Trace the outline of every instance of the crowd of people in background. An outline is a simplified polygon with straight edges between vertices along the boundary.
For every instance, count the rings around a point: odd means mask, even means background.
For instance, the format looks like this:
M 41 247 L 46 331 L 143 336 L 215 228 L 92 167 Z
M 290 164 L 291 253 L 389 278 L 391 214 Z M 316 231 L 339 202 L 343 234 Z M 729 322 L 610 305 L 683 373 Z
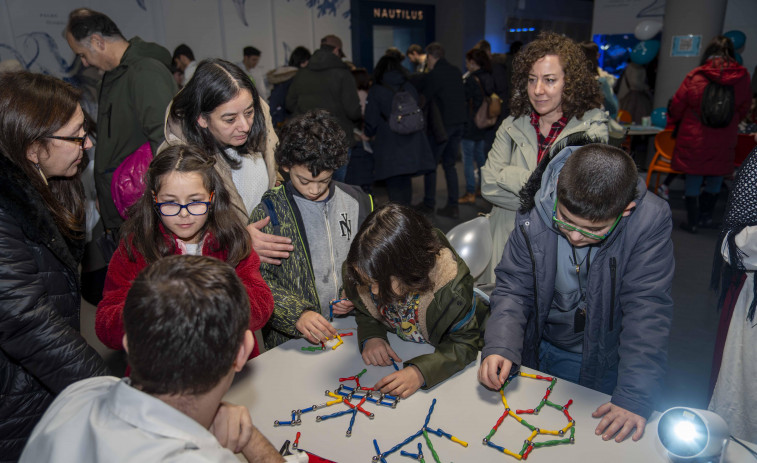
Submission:
M 57 394 L 79 380 L 108 374 L 105 364 L 78 332 L 81 295 L 97 305 L 96 334 L 106 346 L 136 357 L 127 383 L 91 382 L 88 394 L 114 387 L 138 404 L 139 393 L 202 396 L 215 388 L 224 393 L 244 361 L 295 337 L 317 343 L 337 334 L 325 314 L 356 315 L 364 363 L 383 366 L 399 359 L 386 341 L 387 330 L 407 341 L 433 344 L 434 354 L 404 361 L 406 367 L 376 384 L 382 391 L 403 397 L 434 386 L 468 365 L 483 348 L 480 381 L 491 389 L 500 387 L 514 363 L 544 370 L 614 396 L 594 413 L 604 439 L 640 438 L 663 378 L 672 312 L 671 286 L 673 267 L 670 208 L 639 181 L 633 160 L 622 150 L 608 146 L 611 124 L 624 109 L 636 122 L 652 112 L 647 69 L 631 62 L 619 79 L 600 69 L 597 45 L 545 31 L 529 44 L 512 43 L 507 54 L 494 53 L 483 39 L 461 57 L 451 57 L 440 42 L 387 49 L 370 72 L 346 60 L 341 39 L 329 33 L 315 51 L 295 47 L 284 66 L 269 70 L 260 65 L 261 50 L 248 45 L 239 64 L 215 57 L 198 61 L 189 45 L 181 44 L 172 52 L 136 37 L 127 39 L 108 16 L 83 7 L 70 13 L 64 37 L 82 64 L 103 72 L 94 113 L 87 114 L 79 90 L 57 78 L 21 71 L 0 73 L 0 364 L 0 459 L 18 460 L 30 435 Z M 687 219 L 680 227 L 695 234 L 698 227 L 719 227 L 712 214 L 724 177 L 733 173 L 735 138 L 742 118 L 757 123 L 747 70 L 735 62 L 731 40 L 720 35 L 706 48 L 701 65 L 689 73 L 670 103 L 669 125 L 677 131 L 672 167 L 684 173 Z M 164 278 L 186 285 L 191 272 L 174 255 L 212 256 L 229 266 L 195 260 L 241 301 L 236 314 L 213 313 L 207 324 L 232 314 L 237 322 L 224 349 L 227 360 L 207 384 L 186 377 L 186 388 L 168 388 L 133 342 L 149 330 L 138 311 Z M 730 196 L 715 269 L 724 294 L 717 382 L 712 407 L 730 414 L 756 405 L 754 394 L 730 383 L 738 355 L 754 360 L 754 275 L 754 152 Z M 494 245 L 488 267 L 476 282 L 496 285 L 490 304 L 476 300 L 468 267 L 429 218 L 435 215 L 455 219 L 480 197 L 493 205 L 488 217 Z M 240 414 L 232 422 L 250 433 L 233 437 L 233 452 L 270 452 L 272 448 Z M 710 97 L 712 81 L 729 91 L 730 113 L 709 115 L 701 101 Z M 210 426 L 219 416 L 187 413 L 217 440 L 227 442 L 226 426 Z M 157 322 L 163 335 L 195 316 L 166 311 Z M 93 207 L 89 208 L 82 180 L 93 147 Z M 749 440 L 757 439 L 757 422 L 745 418 L 733 426 Z M 69 413 L 84 393 L 72 390 L 54 407 Z M 371 194 L 377 181 L 385 186 L 390 205 L 375 205 Z M 412 204 L 412 178 L 423 177 L 423 200 Z M 444 198 L 437 198 L 437 165 L 444 173 Z M 590 340 L 583 333 L 593 322 L 602 324 Z M 457 160 L 462 157 L 464 186 L 458 184 Z M 539 313 L 538 320 L 524 313 L 523 301 Z M 538 265 L 523 265 L 535 252 L 543 257 Z M 80 275 L 81 259 L 93 263 Z M 209 287 L 197 299 L 212 298 Z M 25 462 L 40 457 L 28 450 Z M 220 394 L 208 402 L 219 408 Z

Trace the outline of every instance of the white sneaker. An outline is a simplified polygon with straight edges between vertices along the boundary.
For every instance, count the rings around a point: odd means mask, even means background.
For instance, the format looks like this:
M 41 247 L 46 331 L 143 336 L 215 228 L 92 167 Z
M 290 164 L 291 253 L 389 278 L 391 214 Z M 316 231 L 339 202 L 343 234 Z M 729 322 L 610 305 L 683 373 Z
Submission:
M 669 200 L 669 187 L 663 184 L 658 186 L 657 191 L 657 195 L 659 196 L 666 201 Z

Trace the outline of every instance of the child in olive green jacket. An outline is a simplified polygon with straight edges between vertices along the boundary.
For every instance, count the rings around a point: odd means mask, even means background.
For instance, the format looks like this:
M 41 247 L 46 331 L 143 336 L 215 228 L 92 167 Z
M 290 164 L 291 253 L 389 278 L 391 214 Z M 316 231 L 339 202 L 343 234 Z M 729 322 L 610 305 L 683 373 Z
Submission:
M 431 344 L 436 348 L 433 353 L 421 355 L 404 362 L 404 368 L 385 377 L 375 387 L 385 393 L 405 398 L 420 388 L 430 388 L 451 376 L 476 359 L 478 350 L 482 347 L 482 325 L 488 311 L 488 305 L 473 295 L 473 280 L 467 266 L 450 245 L 442 232 L 433 228 L 426 218 L 410 208 L 394 204 L 388 204 L 369 215 L 354 240 L 344 266 L 344 288 L 348 298 L 355 304 L 358 336 L 364 362 L 371 365 L 391 365 L 393 361 L 402 361 L 392 349 L 387 340 L 387 332 L 391 331 L 405 341 Z

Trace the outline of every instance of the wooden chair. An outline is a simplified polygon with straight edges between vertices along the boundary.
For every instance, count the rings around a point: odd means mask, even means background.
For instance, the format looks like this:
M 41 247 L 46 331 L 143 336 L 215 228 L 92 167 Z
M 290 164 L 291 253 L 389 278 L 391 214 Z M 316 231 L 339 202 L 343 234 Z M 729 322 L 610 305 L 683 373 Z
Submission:
M 631 115 L 628 111 L 621 109 L 619 109 L 617 116 L 617 121 L 622 124 L 632 124 L 633 120 Z
M 657 174 L 653 191 L 656 192 L 660 182 L 660 174 L 665 173 L 674 173 L 681 174 L 682 172 L 672 169 L 671 165 L 673 150 L 676 141 L 672 137 L 672 130 L 664 130 L 655 135 L 655 144 L 656 152 L 648 169 L 646 180 L 646 185 L 649 190 L 650 181 L 653 174 Z

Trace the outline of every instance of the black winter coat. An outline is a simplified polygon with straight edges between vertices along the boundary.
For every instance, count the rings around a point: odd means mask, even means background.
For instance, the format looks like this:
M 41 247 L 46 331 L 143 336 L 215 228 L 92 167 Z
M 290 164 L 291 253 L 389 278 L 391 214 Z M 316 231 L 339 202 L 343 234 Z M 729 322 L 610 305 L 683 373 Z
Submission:
M 440 58 L 432 70 L 421 79 L 419 79 L 420 90 L 428 101 L 434 101 L 440 109 L 445 126 L 449 127 L 464 124 L 466 119 L 465 102 L 462 74 L 459 68 L 449 63 L 445 58 Z
M 379 180 L 394 176 L 428 172 L 436 168 L 436 164 L 425 131 L 421 130 L 415 133 L 405 135 L 394 132 L 389 128 L 388 119 L 391 112 L 392 102 L 395 93 L 401 89 L 409 93 L 418 101 L 419 97 L 417 92 L 411 83 L 398 71 L 389 71 L 382 77 L 382 83 L 373 84 L 368 93 L 365 115 L 365 134 L 370 137 L 375 137 L 371 142 L 374 160 L 374 179 Z
M 84 243 L 67 240 L 60 232 L 42 199 L 21 170 L 0 153 L 0 462 L 17 460 L 32 430 L 56 395 L 73 382 L 94 376 L 109 374 L 102 359 L 86 342 L 79 333 L 80 289 L 78 278 L 78 267 Z
M 484 101 L 484 95 L 490 95 L 494 90 L 494 81 L 491 73 L 486 72 L 483 68 L 469 74 L 464 81 L 464 85 L 466 104 L 467 118 L 464 131 L 462 138 L 477 141 L 483 140 L 488 131 L 496 130 L 497 124 L 487 129 L 480 129 L 475 125 L 474 118 L 477 111 Z
M 331 52 L 319 49 L 312 55 L 307 66 L 299 70 L 293 79 L 286 96 L 285 103 L 286 109 L 295 115 L 299 115 L 314 109 L 325 109 L 335 118 L 345 133 L 345 139 L 351 148 L 355 143 L 353 130 L 362 117 L 356 83 L 347 65 L 339 58 Z

